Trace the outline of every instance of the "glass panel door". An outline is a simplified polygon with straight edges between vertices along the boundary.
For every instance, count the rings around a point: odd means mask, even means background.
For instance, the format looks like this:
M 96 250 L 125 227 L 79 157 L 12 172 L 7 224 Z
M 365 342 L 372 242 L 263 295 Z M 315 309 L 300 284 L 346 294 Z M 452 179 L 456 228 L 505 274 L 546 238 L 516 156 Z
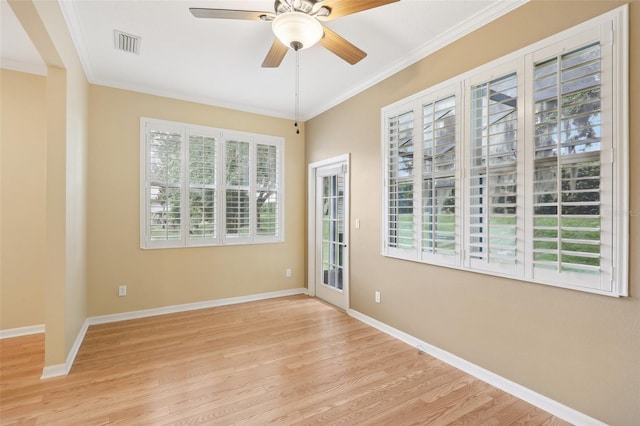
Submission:
M 310 277 L 313 282 L 311 294 L 315 294 L 319 298 L 343 310 L 347 310 L 349 306 L 349 253 L 347 245 L 349 240 L 349 190 L 348 157 L 336 157 L 313 169 L 314 189 L 313 198 L 314 202 L 312 219 L 315 230 L 312 240 L 310 257 L 314 260 Z
M 344 211 L 344 173 L 340 172 L 321 177 L 322 195 L 322 234 L 321 238 L 322 244 L 321 257 L 322 284 L 336 290 L 343 291 L 343 274 L 344 266 L 343 262 L 345 218 Z

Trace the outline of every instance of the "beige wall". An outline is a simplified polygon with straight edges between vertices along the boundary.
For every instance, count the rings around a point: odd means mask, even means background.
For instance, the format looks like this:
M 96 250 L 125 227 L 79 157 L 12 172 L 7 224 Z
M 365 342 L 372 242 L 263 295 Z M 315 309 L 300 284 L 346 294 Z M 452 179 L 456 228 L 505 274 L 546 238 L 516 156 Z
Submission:
M 45 366 L 64 364 L 86 318 L 86 162 L 86 154 L 88 142 L 88 83 L 73 44 L 58 2 L 40 2 L 9 0 L 10 5 L 47 66 L 46 93 L 44 102 L 46 153 L 44 170 L 45 182 L 44 206 L 45 224 L 44 261 L 41 266 L 44 279 L 41 296 L 44 300 L 45 340 Z
M 67 129 L 66 172 L 66 216 L 65 220 L 66 238 L 66 252 L 65 267 L 66 271 L 65 292 L 66 319 L 65 323 L 66 353 L 69 352 L 87 316 L 87 240 L 88 236 L 87 223 L 87 211 L 88 179 L 87 175 L 89 136 L 89 86 L 79 61 L 71 67 L 67 67 L 67 104 L 66 117 Z
M 304 227 L 305 167 L 304 134 L 296 135 L 291 121 L 278 119 L 144 94 L 92 85 L 90 92 L 89 207 L 89 282 L 88 303 L 90 316 L 116 313 L 304 287 Z M 235 130 L 285 137 L 285 243 L 275 244 L 148 250 L 140 249 L 139 233 L 140 219 L 140 117 L 148 117 Z M 117 297 L 117 287 L 122 284 L 128 285 L 128 296 Z M 291 278 L 284 277 L 286 268 L 294 270 Z
M 66 109 L 66 94 L 67 88 L 66 71 L 61 68 L 49 66 L 47 78 L 47 122 L 46 193 L 46 252 L 44 268 L 45 274 L 45 283 L 44 288 L 46 332 L 45 337 L 45 367 L 64 363 L 67 355 L 66 316 L 66 203 Z
M 361 228 L 351 232 L 351 308 L 368 315 L 582 412 L 613 425 L 640 424 L 640 269 L 636 261 L 630 264 L 630 297 L 618 299 L 381 257 L 381 207 L 380 108 L 613 8 L 622 3 L 610 1 L 570 2 L 533 1 L 389 78 L 353 98 L 307 122 L 307 163 L 348 152 L 352 154 L 351 196 L 351 221 L 360 218 Z M 630 6 L 631 59 L 630 118 L 639 117 L 640 110 L 640 1 Z M 631 211 L 640 212 L 640 123 L 635 119 L 630 123 Z M 630 217 L 630 259 L 640 259 L 640 215 Z M 382 304 L 373 303 L 376 289 L 382 293 Z
M 55 365 L 65 361 L 87 316 L 86 291 L 87 282 L 86 263 L 87 157 L 88 135 L 88 83 L 59 6 L 56 2 L 36 2 L 35 6 L 48 36 L 64 67 L 57 67 L 54 62 L 48 64 L 48 96 L 47 101 L 49 124 L 48 129 L 47 154 L 47 279 L 45 293 L 47 319 L 45 365 Z M 39 50 L 49 50 L 51 46 L 41 46 Z M 45 59 L 48 55 L 40 53 Z
M 0 139 L 1 177 L 0 202 L 1 208 L 0 309 L 0 330 L 44 324 L 44 299 L 43 295 L 45 243 L 45 152 L 46 117 L 45 110 L 46 77 L 6 70 L 0 70 Z

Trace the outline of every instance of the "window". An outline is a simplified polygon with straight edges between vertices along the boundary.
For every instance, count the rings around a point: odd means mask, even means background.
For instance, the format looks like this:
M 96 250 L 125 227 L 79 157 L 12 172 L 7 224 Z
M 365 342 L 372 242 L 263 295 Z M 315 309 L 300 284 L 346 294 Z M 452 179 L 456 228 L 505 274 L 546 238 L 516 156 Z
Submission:
M 216 238 L 216 190 L 215 186 L 216 180 L 216 149 L 215 138 L 190 135 L 189 140 L 189 236 L 193 241 L 212 239 Z
M 533 157 L 533 255 L 534 275 L 546 276 L 550 272 L 578 275 L 585 280 L 597 280 L 601 266 L 608 266 L 611 260 L 601 245 L 613 231 L 602 220 L 601 207 L 608 208 L 612 204 L 611 194 L 602 187 L 611 175 L 612 164 L 602 164 L 603 140 L 602 116 L 604 112 L 602 99 L 603 79 L 601 65 L 601 47 L 598 42 L 534 63 L 534 105 L 535 117 Z
M 388 235 L 389 247 L 395 249 L 415 249 L 414 206 L 414 113 L 410 111 L 394 115 L 388 119 L 389 130 L 388 151 L 388 199 L 389 222 Z
M 517 199 L 518 177 L 518 81 L 517 74 L 511 71 L 487 81 L 474 84 L 470 87 L 469 160 L 468 164 L 469 176 L 467 183 L 469 192 L 468 201 L 468 216 L 469 224 L 467 229 L 469 258 L 468 263 L 471 268 L 510 274 L 515 273 L 518 265 L 518 242 L 519 208 Z
M 141 248 L 153 248 L 262 243 L 283 241 L 283 182 L 282 177 L 283 139 L 275 137 L 230 131 L 151 119 L 141 118 Z
M 628 212 L 627 50 L 627 7 L 623 7 L 389 106 L 382 110 L 384 167 L 383 255 L 613 296 L 627 295 L 628 250 L 627 246 Z
M 228 238 L 247 238 L 250 234 L 249 224 L 250 220 L 250 183 L 249 150 L 250 146 L 249 142 L 232 140 L 230 141 L 225 141 L 224 147 L 226 164 L 225 175 L 226 186 L 225 197 L 225 236 Z
M 456 142 L 459 132 L 457 120 L 459 106 L 456 100 L 459 89 L 449 86 L 389 110 L 385 119 L 386 126 L 385 157 L 386 206 L 384 214 L 387 218 L 385 253 L 394 256 L 413 260 L 434 259 L 443 264 L 457 264 L 459 258 L 458 205 L 458 185 L 455 177 L 458 166 L 458 159 L 456 155 Z
M 456 253 L 456 208 L 457 204 L 455 186 L 456 156 L 456 96 L 448 96 L 422 105 L 423 119 L 423 141 L 422 156 L 423 160 L 422 181 L 422 252 L 428 255 L 439 256 L 453 260 Z

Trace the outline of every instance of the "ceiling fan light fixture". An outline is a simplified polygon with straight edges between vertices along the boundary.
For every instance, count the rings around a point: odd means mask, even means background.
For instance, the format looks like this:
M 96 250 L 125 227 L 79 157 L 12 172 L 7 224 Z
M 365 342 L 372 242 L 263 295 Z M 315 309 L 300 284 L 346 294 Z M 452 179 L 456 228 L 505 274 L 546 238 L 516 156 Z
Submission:
M 313 17 L 304 13 L 296 11 L 280 13 L 273 21 L 272 26 L 274 33 L 283 44 L 297 50 L 302 50 L 314 46 L 323 36 L 324 32 L 321 24 Z

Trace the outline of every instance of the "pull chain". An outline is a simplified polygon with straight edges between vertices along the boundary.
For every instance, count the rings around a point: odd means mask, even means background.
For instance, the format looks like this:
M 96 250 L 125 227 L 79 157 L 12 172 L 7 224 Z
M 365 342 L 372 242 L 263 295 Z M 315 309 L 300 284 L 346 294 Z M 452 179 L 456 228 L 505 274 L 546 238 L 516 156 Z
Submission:
M 295 50 L 296 55 L 296 59 L 295 82 L 295 113 L 294 111 L 295 117 L 294 125 L 296 128 L 296 134 L 300 133 L 298 125 L 299 115 L 299 49 Z

